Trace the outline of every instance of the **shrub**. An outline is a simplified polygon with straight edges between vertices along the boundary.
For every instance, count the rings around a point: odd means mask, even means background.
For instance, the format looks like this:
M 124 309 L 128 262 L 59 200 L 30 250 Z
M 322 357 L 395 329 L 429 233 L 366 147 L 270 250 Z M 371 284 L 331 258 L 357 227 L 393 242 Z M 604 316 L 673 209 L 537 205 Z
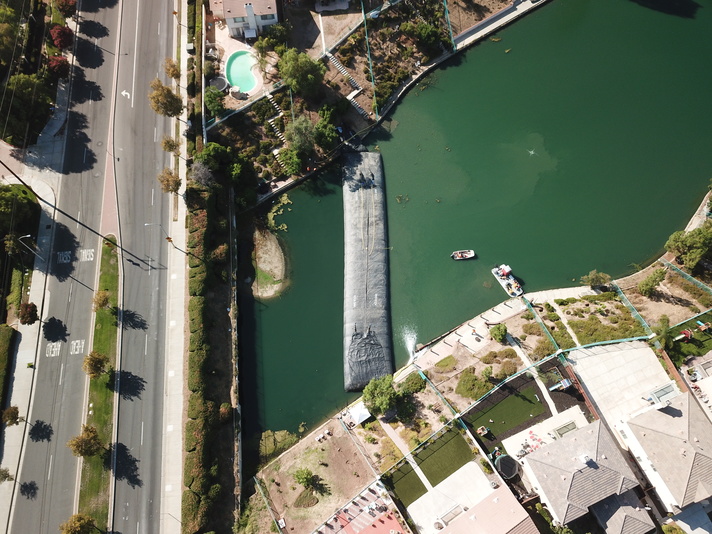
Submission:
M 37 306 L 31 302 L 23 302 L 20 307 L 19 314 L 19 320 L 22 325 L 30 325 L 35 323 L 39 319 L 37 310 Z
M 188 287 L 189 291 L 189 295 L 194 297 L 197 296 L 203 296 L 205 293 L 205 276 L 197 276 L 189 278 Z
M 473 367 L 469 367 L 462 372 L 455 390 L 457 394 L 468 398 L 477 399 L 481 397 L 491 389 L 491 385 L 478 378 Z
M 68 18 L 72 16 L 76 13 L 77 9 L 77 0 L 54 0 L 54 4 L 57 9 L 62 15 L 63 17 Z
M 200 503 L 200 497 L 192 490 L 188 489 L 183 492 L 182 499 L 181 513 L 183 524 L 183 532 L 197 532 L 200 528 L 197 522 L 197 516 Z
M 505 360 L 501 365 L 499 370 L 495 376 L 496 379 L 502 380 L 516 373 L 518 367 L 515 361 L 509 360 Z
M 534 314 L 530 311 L 525 311 L 521 316 L 523 319 L 528 320 L 533 320 L 534 318 Z
M 554 313 L 555 311 L 554 307 L 548 302 L 545 302 L 544 305 L 545 310 L 549 313 Z
M 501 324 L 496 325 L 490 329 L 490 333 L 495 341 L 502 343 L 506 340 L 507 332 L 507 328 L 505 324 L 501 323 Z
M 7 390 L 7 374 L 11 361 L 12 349 L 14 340 L 15 330 L 11 327 L 5 324 L 0 324 L 0 401 L 0 405 L 4 405 L 5 398 Z
M 666 273 L 666 268 L 659 268 L 654 270 L 651 274 L 638 284 L 637 289 L 642 296 L 649 297 L 653 294 L 659 285 L 665 279 Z
M 547 319 L 552 322 L 555 322 L 560 321 L 560 316 L 555 312 L 551 312 L 547 313 Z
M 204 434 L 204 420 L 189 419 L 186 423 L 185 430 L 185 452 L 193 452 L 198 446 L 204 442 L 205 435 Z
M 68 59 L 62 56 L 53 56 L 49 58 L 48 65 L 48 71 L 56 78 L 61 79 L 65 79 L 69 76 L 70 72 L 70 65 Z
M 493 471 L 489 463 L 486 458 L 480 458 L 480 463 L 484 472 L 487 474 L 491 474 L 494 472 Z
M 405 380 L 399 385 L 399 392 L 403 395 L 412 395 L 419 392 L 424 390 L 426 386 L 426 381 L 422 378 L 418 372 L 413 372 L 407 376 Z
M 497 357 L 497 352 L 493 351 L 491 351 L 486 354 L 480 358 L 480 361 L 485 364 L 490 364 L 494 363 Z

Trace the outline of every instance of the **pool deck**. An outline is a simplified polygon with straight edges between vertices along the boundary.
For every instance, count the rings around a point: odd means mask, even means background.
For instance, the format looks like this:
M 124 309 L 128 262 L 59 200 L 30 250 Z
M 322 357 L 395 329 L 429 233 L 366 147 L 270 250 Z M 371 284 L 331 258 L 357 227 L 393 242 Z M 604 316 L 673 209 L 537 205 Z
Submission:
M 235 52 L 246 51 L 255 54 L 254 49 L 246 43 L 231 37 L 227 25 L 223 23 L 215 22 L 212 29 L 214 28 L 214 42 L 220 48 L 222 48 L 222 53 L 219 59 L 220 69 L 220 73 L 227 78 L 226 73 L 226 66 L 228 58 Z M 256 82 L 255 87 L 245 93 L 250 97 L 264 94 L 265 83 L 263 77 L 257 64 L 255 64 L 252 69 Z

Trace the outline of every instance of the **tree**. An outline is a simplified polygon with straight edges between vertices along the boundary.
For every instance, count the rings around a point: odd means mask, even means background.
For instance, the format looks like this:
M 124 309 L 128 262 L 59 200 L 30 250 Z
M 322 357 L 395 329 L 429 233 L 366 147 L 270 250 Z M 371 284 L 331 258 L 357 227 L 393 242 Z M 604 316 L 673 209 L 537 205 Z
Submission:
M 96 351 L 92 351 L 84 358 L 82 367 L 85 373 L 92 379 L 99 378 L 106 370 L 106 366 L 108 365 L 109 359 L 107 355 L 101 354 Z
M 299 53 L 295 48 L 291 48 L 286 51 L 277 64 L 278 69 L 282 77 L 284 84 L 291 88 L 295 92 L 307 97 L 315 95 L 320 87 L 327 67 L 320 61 L 314 61 L 305 53 Z
M 611 276 L 605 273 L 598 271 L 594 269 L 587 275 L 582 276 L 580 280 L 582 285 L 587 285 L 593 289 L 594 288 L 607 285 L 611 280 Z
M 82 514 L 75 514 L 67 521 L 59 526 L 59 530 L 64 534 L 89 534 L 98 531 L 94 519 L 88 515 Z
M 318 146 L 327 151 L 333 149 L 338 140 L 338 133 L 335 126 L 327 119 L 321 118 L 314 127 L 314 141 Z
M 14 478 L 11 474 L 8 468 L 0 468 L 0 483 L 7 481 L 12 481 L 15 479 Z
M 22 325 L 30 325 L 35 323 L 39 319 L 37 310 L 37 306 L 31 302 L 24 302 L 20 304 L 19 316 L 19 320 Z
M 287 148 L 280 150 L 278 158 L 284 167 L 285 172 L 290 175 L 294 175 L 299 173 L 302 166 L 302 162 L 297 151 L 292 148 Z
M 50 30 L 50 34 L 52 38 L 54 45 L 61 50 L 67 49 L 72 45 L 74 37 L 74 33 L 70 28 L 66 26 L 56 25 Z
M 183 109 L 183 105 L 182 98 L 170 88 L 162 83 L 159 79 L 155 78 L 150 84 L 152 91 L 149 95 L 149 101 L 152 108 L 156 113 L 170 117 L 174 117 L 180 115 Z
M 179 176 L 176 172 L 169 168 L 165 168 L 156 176 L 161 186 L 163 192 L 168 193 L 177 193 L 179 190 L 182 182 Z
M 310 120 L 306 116 L 302 115 L 286 125 L 284 134 L 286 139 L 290 144 L 290 148 L 294 149 L 299 155 L 308 155 L 312 153 L 314 149 L 314 127 Z
M 110 298 L 110 292 L 105 290 L 100 290 L 95 293 L 93 300 L 93 309 L 95 312 L 101 309 L 105 308 L 109 306 Z
M 655 339 L 659 342 L 662 348 L 667 351 L 672 348 L 674 341 L 670 327 L 670 318 L 666 315 L 661 315 L 658 325 L 653 328 L 656 335 Z
M 507 333 L 507 328 L 505 324 L 501 323 L 496 325 L 490 329 L 490 334 L 494 340 L 500 343 L 504 343 L 506 339 Z
M 213 173 L 207 165 L 201 161 L 197 161 L 190 167 L 190 178 L 202 186 L 210 188 L 215 184 L 215 177 Z
M 180 79 L 181 73 L 179 65 L 171 58 L 166 58 L 164 62 L 164 69 L 165 73 L 168 77 L 177 81 Z
M 398 397 L 397 393 L 393 386 L 393 379 L 392 375 L 386 375 L 372 379 L 366 386 L 363 391 L 363 402 L 370 413 L 375 416 L 385 413 L 395 407 Z
M 234 159 L 232 149 L 215 142 L 208 142 L 200 153 L 195 156 L 195 161 L 205 163 L 212 172 L 218 172 L 232 163 Z
M 205 105 L 212 116 L 216 117 L 225 112 L 225 107 L 224 102 L 225 94 L 215 87 L 210 86 L 205 90 L 204 99 Z
M 17 22 L 17 18 L 13 9 L 5 5 L 0 6 L 0 21 L 4 21 L 0 25 L 0 61 L 3 67 L 8 67 L 13 57 L 13 53 L 15 49 L 15 42 L 18 30 Z
M 2 422 L 8 426 L 15 426 L 20 422 L 19 409 L 17 406 L 11 406 L 3 411 L 2 416 Z
M 712 221 L 706 220 L 702 226 L 689 232 L 679 231 L 672 234 L 669 238 L 665 245 L 665 249 L 675 255 L 678 260 L 682 262 L 687 269 L 691 270 L 695 268 L 701 259 L 707 255 L 712 247 Z
M 65 79 L 69 76 L 70 72 L 70 65 L 68 59 L 65 57 L 60 55 L 49 57 L 48 65 L 48 69 L 50 73 L 54 76 L 59 79 Z
M 82 425 L 82 433 L 68 441 L 67 445 L 75 456 L 85 457 L 90 456 L 95 456 L 104 449 L 104 445 L 99 436 L 95 426 Z
M 306 489 L 314 489 L 315 482 L 315 478 L 314 473 L 310 470 L 306 468 L 300 468 L 293 475 L 295 482 L 301 485 Z
M 70 18 L 76 13 L 77 9 L 77 0 L 54 0 L 54 5 L 62 15 L 66 18 Z
M 637 288 L 639 293 L 643 296 L 650 297 L 664 280 L 666 275 L 666 268 L 659 268 L 654 270 L 651 274 L 638 284 Z
M 18 237 L 16 233 L 10 232 L 5 235 L 3 239 L 5 250 L 8 255 L 12 255 L 16 254 L 20 251 L 20 247 L 18 243 Z
M 180 150 L 180 143 L 181 145 L 180 139 L 174 138 L 169 135 L 165 135 L 161 142 L 162 149 L 167 152 L 169 152 L 178 155 Z

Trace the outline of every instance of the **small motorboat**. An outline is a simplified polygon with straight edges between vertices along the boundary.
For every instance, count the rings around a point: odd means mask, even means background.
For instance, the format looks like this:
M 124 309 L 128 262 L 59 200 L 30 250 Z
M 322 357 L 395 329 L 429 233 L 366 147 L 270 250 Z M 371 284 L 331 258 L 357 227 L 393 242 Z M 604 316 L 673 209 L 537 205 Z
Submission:
M 476 258 L 476 254 L 474 250 L 458 250 L 451 253 L 451 258 L 455 260 L 464 260 Z

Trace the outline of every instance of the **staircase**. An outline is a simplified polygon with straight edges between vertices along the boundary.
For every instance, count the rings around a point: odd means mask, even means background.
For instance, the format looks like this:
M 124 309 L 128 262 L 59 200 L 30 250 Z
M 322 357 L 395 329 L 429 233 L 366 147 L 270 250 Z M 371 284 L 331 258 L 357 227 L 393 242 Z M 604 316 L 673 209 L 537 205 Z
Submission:
M 352 78 L 343 64 L 334 56 L 328 52 L 326 54 L 330 61 L 348 81 L 354 89 L 360 90 L 361 86 Z

